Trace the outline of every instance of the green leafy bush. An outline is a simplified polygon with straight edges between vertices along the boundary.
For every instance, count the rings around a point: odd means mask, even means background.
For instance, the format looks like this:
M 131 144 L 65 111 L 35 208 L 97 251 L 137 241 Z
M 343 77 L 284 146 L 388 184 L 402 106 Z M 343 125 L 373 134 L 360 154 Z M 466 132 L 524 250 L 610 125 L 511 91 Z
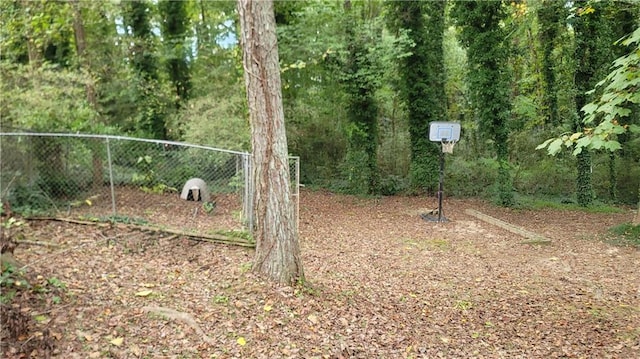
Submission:
M 571 196 L 575 191 L 575 165 L 557 158 L 550 158 L 547 156 L 534 163 L 530 163 L 527 167 L 521 166 L 515 171 L 514 182 L 514 186 L 519 193 L 531 195 L 552 196 Z
M 12 187 L 6 194 L 6 199 L 12 206 L 13 211 L 24 216 L 28 216 L 36 214 L 48 212 L 55 204 L 51 197 L 41 187 L 34 183 L 21 183 Z
M 403 177 L 394 175 L 389 175 L 381 178 L 380 186 L 381 194 L 385 196 L 395 195 L 399 194 L 404 193 L 409 189 L 409 180 Z
M 340 174 L 339 178 L 333 181 L 331 185 L 332 189 L 340 193 L 358 195 L 366 195 L 369 191 L 369 169 L 364 165 L 368 159 L 368 155 L 363 151 L 350 151 L 343 162 L 339 165 Z
M 487 158 L 481 158 L 471 161 L 467 161 L 457 157 L 449 156 L 446 164 L 445 173 L 445 193 L 450 196 L 463 197 L 479 196 L 487 198 L 492 195 L 491 189 L 496 180 L 499 164 L 495 159 Z
M 250 147 L 250 129 L 246 114 L 245 101 L 241 91 L 234 89 L 223 98 L 203 97 L 193 99 L 182 114 L 183 124 L 181 129 L 184 134 L 184 140 L 190 143 L 246 152 Z

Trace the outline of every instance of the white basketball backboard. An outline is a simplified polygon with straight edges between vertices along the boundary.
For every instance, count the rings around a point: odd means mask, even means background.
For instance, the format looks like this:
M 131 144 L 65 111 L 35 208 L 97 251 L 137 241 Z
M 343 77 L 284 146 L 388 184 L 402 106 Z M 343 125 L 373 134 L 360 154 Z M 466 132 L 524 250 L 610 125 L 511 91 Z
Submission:
M 460 124 L 455 122 L 437 122 L 430 122 L 429 140 L 434 142 L 438 142 L 447 141 L 445 142 L 453 141 L 457 142 L 460 138 Z

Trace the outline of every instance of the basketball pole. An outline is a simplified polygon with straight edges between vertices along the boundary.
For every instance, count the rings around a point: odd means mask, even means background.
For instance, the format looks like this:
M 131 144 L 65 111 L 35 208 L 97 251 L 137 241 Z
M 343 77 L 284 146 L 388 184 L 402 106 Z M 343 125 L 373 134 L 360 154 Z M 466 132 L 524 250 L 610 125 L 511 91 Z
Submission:
M 444 215 L 443 205 L 444 195 L 444 179 L 445 153 L 453 153 L 453 148 L 455 144 L 460 138 L 460 134 L 461 128 L 460 123 L 454 122 L 434 121 L 429 124 L 429 141 L 433 142 L 434 144 L 439 142 L 441 146 L 439 173 L 439 183 L 437 192 L 438 200 L 438 214 L 436 217 L 433 209 L 428 213 L 421 214 L 421 216 L 424 220 L 434 222 L 447 222 L 448 220 Z
M 439 179 L 438 202 L 438 222 L 443 222 L 447 220 L 443 215 L 443 193 L 444 171 L 444 164 L 445 160 L 444 155 L 444 151 L 441 150 L 440 157 Z M 442 138 L 440 142 L 442 147 L 443 138 Z

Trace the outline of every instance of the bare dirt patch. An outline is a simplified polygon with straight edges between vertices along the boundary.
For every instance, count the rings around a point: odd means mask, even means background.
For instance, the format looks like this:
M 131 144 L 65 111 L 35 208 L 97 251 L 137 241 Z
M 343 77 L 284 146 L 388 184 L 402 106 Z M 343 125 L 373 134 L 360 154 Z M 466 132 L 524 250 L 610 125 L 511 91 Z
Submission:
M 15 257 L 27 265 L 27 275 L 33 285 L 40 283 L 47 290 L 37 295 L 25 290 L 23 299 L 14 301 L 20 312 L 38 319 L 26 336 L 7 342 L 7 327 L 3 328 L 2 352 L 6 358 L 45 357 L 45 349 L 28 347 L 27 342 L 47 333 L 52 357 L 66 358 L 419 358 L 554 358 L 637 357 L 640 352 L 640 254 L 637 249 L 611 246 L 593 238 L 611 225 L 631 220 L 632 213 L 607 215 L 555 210 L 520 211 L 497 208 L 483 202 L 451 199 L 444 202 L 449 223 L 425 223 L 418 214 L 425 208 L 434 208 L 436 199 L 395 197 L 364 199 L 321 192 L 303 192 L 301 197 L 300 239 L 308 285 L 293 288 L 271 285 L 249 272 L 254 250 L 159 236 L 116 228 L 96 228 L 56 222 L 31 222 L 27 237 L 57 243 L 60 247 L 19 245 Z M 464 214 L 469 207 L 553 239 L 548 245 L 523 244 L 523 238 Z M 65 285 L 54 292 L 50 279 Z

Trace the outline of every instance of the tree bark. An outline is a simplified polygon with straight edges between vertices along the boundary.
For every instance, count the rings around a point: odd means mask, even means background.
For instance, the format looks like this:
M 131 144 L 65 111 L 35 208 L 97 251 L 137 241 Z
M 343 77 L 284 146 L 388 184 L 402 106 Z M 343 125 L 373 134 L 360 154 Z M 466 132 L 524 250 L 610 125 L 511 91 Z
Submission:
M 91 66 L 88 56 L 86 54 L 86 45 L 84 25 L 79 3 L 79 0 L 72 0 L 71 3 L 73 11 L 73 24 L 76 47 L 78 59 L 81 67 L 90 74 Z M 86 85 L 86 90 L 87 100 L 93 109 L 97 109 L 96 91 L 90 79 Z
M 86 52 L 87 47 L 86 43 L 84 23 L 80 7 L 79 0 L 71 0 L 71 4 L 73 13 L 73 25 L 76 49 L 80 68 L 84 70 L 87 74 L 91 74 L 91 62 Z M 92 146 L 93 180 L 93 187 L 96 191 L 101 188 L 103 184 L 103 163 L 101 154 L 102 142 Z M 96 91 L 91 78 L 89 78 L 85 86 L 87 101 L 93 110 L 97 112 L 98 107 Z
M 30 24 L 29 20 L 33 11 L 32 6 L 33 4 L 26 0 L 22 0 L 21 3 L 22 8 L 25 10 L 25 33 L 27 48 L 29 63 L 30 67 L 32 70 L 40 67 L 42 58 L 42 54 L 35 41 L 34 36 L 33 26 Z M 38 6 L 36 2 L 36 6 Z
M 253 157 L 252 161 L 253 205 L 255 224 L 253 234 L 256 241 L 256 252 L 253 270 L 276 282 L 291 284 L 304 279 L 299 246 L 298 236 L 290 187 L 288 155 L 281 90 L 281 84 L 275 18 L 272 1 L 254 0 L 238 0 L 238 9 L 240 17 L 243 54 L 244 75 L 251 122 Z

